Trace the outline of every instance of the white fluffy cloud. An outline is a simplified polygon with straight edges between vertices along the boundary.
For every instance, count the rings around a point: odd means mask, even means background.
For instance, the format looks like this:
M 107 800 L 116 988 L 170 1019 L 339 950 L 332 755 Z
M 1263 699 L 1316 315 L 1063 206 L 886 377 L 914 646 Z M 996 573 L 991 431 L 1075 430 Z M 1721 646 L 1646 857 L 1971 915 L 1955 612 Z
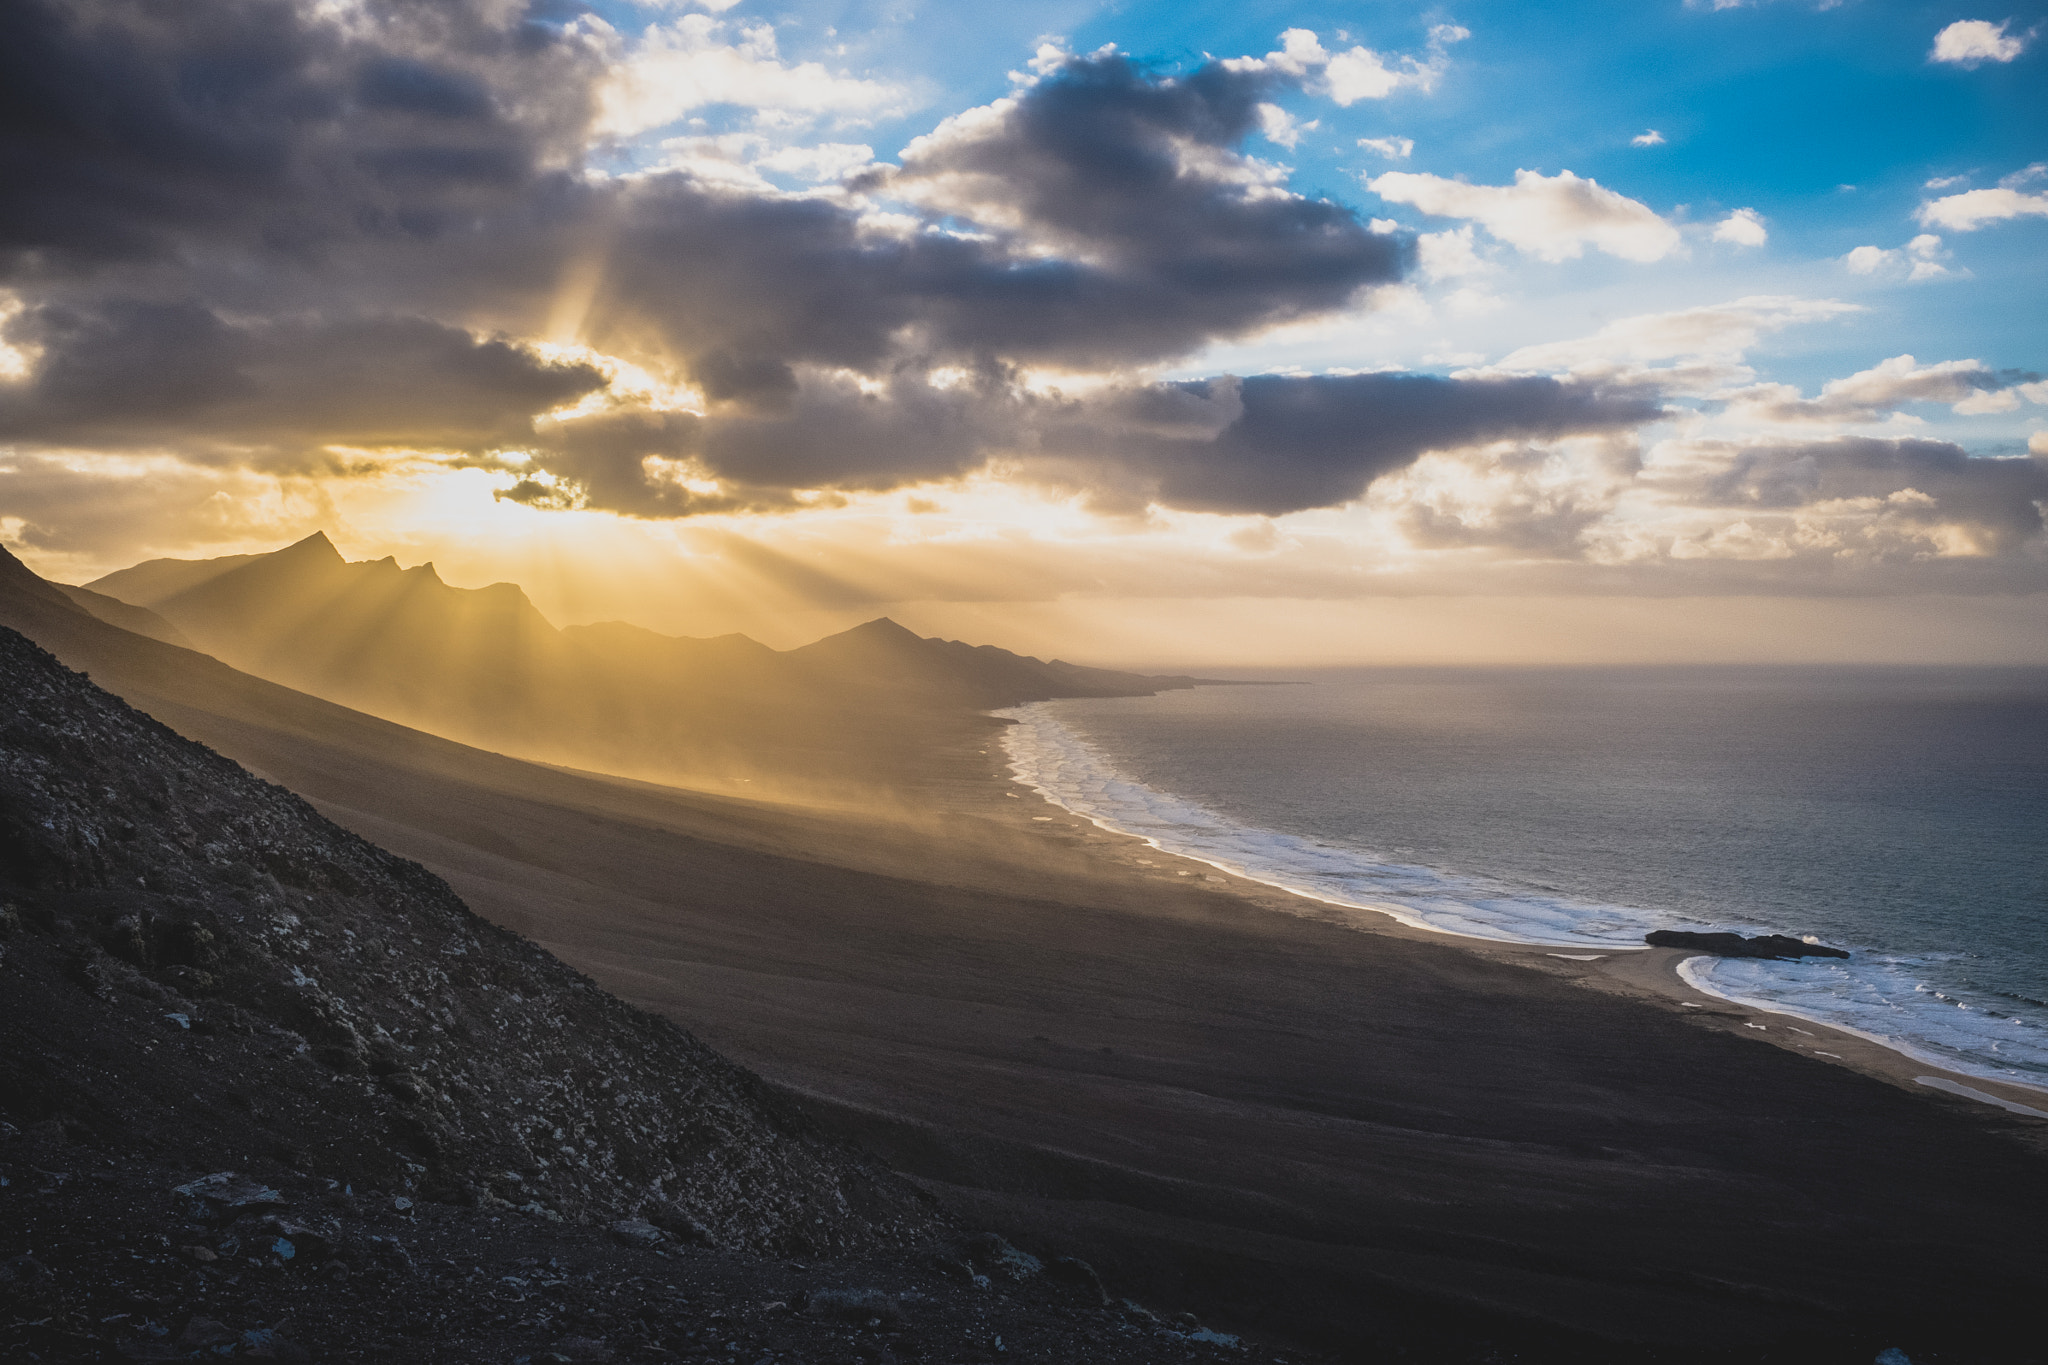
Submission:
M 1624 259 L 1647 262 L 1663 258 L 1681 245 L 1678 231 L 1645 205 L 1565 170 L 1550 178 L 1536 171 L 1517 170 L 1513 186 L 1474 185 L 1427 174 L 1388 172 L 1368 181 L 1368 188 L 1389 201 L 1409 204 L 1428 215 L 1469 219 L 1482 225 L 1495 237 L 1546 261 L 1578 258 L 1587 246 Z
M 830 143 L 782 146 L 763 134 L 749 131 L 662 139 L 656 169 L 686 173 L 705 185 L 720 185 L 766 196 L 781 193 L 766 174 L 775 174 L 814 184 L 838 181 L 874 163 L 873 150 L 864 144 Z
M 1474 230 L 1469 226 L 1432 234 L 1423 234 L 1417 240 L 1419 269 L 1426 279 L 1433 281 L 1479 273 L 1487 268 L 1486 263 L 1474 252 Z
M 2001 387 L 1989 368 L 1978 360 L 1949 361 L 1923 366 L 1909 353 L 1888 359 L 1871 368 L 1824 385 L 1818 398 L 1804 399 L 1791 385 L 1763 384 L 1730 396 L 1731 412 L 1772 422 L 1867 422 L 1881 419 L 1911 402 L 1949 403 L 1962 416 L 2009 411 L 2019 406 L 2017 394 Z
M 1297 147 L 1304 133 L 1316 130 L 1320 125 L 1320 120 L 1299 123 L 1288 111 L 1273 103 L 1262 103 L 1256 106 L 1256 113 L 1262 133 L 1268 140 L 1291 149 Z
M 1888 250 L 1872 245 L 1861 246 L 1848 253 L 1842 260 L 1851 273 L 1867 275 L 1906 273 L 1908 280 L 1921 281 L 1945 277 L 1953 273 L 1941 261 L 1949 255 L 1938 235 L 1921 233 L 1901 248 Z
M 1768 238 L 1765 221 L 1754 209 L 1742 208 L 1734 211 L 1717 225 L 1712 235 L 1715 240 L 1742 246 L 1763 246 Z
M 2008 35 L 2009 20 L 1994 24 L 1984 20 L 1962 20 L 1950 24 L 1938 33 L 1929 55 L 1929 61 L 1972 67 L 1985 62 L 2010 63 L 2021 54 L 2033 34 Z
M 833 73 L 815 61 L 791 65 L 781 61 L 773 28 L 766 24 L 742 25 L 735 34 L 729 24 L 704 14 L 688 14 L 668 25 L 651 25 L 638 42 L 628 46 L 611 35 L 621 48 L 613 74 L 601 92 L 598 131 L 615 136 L 629 136 L 674 123 L 693 111 L 720 104 L 755 109 L 757 118 L 768 123 L 806 122 L 823 117 L 841 123 L 861 123 L 909 107 L 908 94 L 896 85 Z
M 1273 70 L 1308 79 L 1311 92 L 1325 95 L 1344 108 L 1365 99 L 1383 99 L 1404 88 L 1430 93 L 1449 66 L 1448 47 L 1470 37 L 1470 30 L 1451 24 L 1439 24 L 1430 29 L 1426 58 L 1386 54 L 1358 45 L 1336 53 L 1324 48 L 1314 31 L 1298 28 L 1284 31 L 1281 48 L 1261 58 L 1240 58 L 1224 62 L 1226 68 L 1237 71 Z
M 1631 145 L 1637 147 L 1652 147 L 1666 144 L 1666 139 L 1658 129 L 1649 129 L 1644 132 L 1630 139 Z
M 1648 361 L 1684 356 L 1736 358 L 1755 345 L 1763 333 L 1862 311 L 1860 306 L 1830 299 L 1808 299 L 1795 296 L 1750 296 L 1727 303 L 1632 317 L 1611 322 L 1589 337 L 1524 347 L 1502 361 L 1502 368 L 1545 370 L 1566 369 L 1588 360 L 1609 359 Z
M 1384 138 L 1362 138 L 1357 141 L 1361 148 L 1372 151 L 1389 159 L 1406 159 L 1412 155 L 1415 144 L 1412 139 L 1404 137 L 1388 137 Z
M 2021 187 L 2031 182 L 2048 176 L 2048 163 L 2035 163 L 2002 179 L 1996 188 L 1972 190 L 1922 203 L 1915 215 L 1923 225 L 1944 227 L 1957 231 L 1971 231 L 1986 223 L 2030 216 L 2048 218 L 2048 192 L 2026 194 Z

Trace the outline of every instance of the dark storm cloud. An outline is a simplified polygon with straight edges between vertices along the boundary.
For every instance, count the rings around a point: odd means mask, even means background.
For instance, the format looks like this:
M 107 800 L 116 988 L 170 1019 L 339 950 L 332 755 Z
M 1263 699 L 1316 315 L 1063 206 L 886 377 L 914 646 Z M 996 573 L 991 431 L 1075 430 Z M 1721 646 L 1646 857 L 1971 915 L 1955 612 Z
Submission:
M 1642 425 L 1659 417 L 1661 406 L 1639 394 L 1613 395 L 1595 388 L 1538 377 L 1454 379 L 1426 375 L 1380 373 L 1351 376 L 1255 376 L 1239 382 L 1214 380 L 1203 393 L 1192 386 L 1155 390 L 1125 410 L 1131 417 L 1198 421 L 1200 408 L 1236 409 L 1214 435 L 1151 434 L 1138 425 L 1101 432 L 1063 432 L 1047 442 L 1048 449 L 1097 454 L 1149 476 L 1161 504 L 1194 510 L 1275 515 L 1351 501 L 1375 478 L 1405 466 L 1423 453 L 1512 438 L 1535 439 Z
M 16 0 L 0 48 L 0 174 L 10 189 L 0 200 L 0 268 L 19 279 L 233 248 L 260 256 L 286 246 L 299 250 L 382 229 L 418 232 L 450 213 L 479 208 L 478 186 L 501 192 L 525 180 L 534 165 L 573 149 L 587 114 L 595 62 L 588 51 L 541 26 L 498 18 L 505 6 L 449 0 L 434 4 L 368 3 L 359 23 L 339 24 L 288 0 L 182 0 L 174 5 L 112 0 Z M 497 101 L 492 81 L 547 96 Z
M 1046 354 L 1110 363 L 1184 354 L 1193 338 L 1229 334 L 1340 306 L 1362 287 L 1400 279 L 1409 247 L 1404 240 L 1372 233 L 1345 206 L 1286 193 L 1234 150 L 1255 124 L 1255 108 L 1277 81 L 1271 73 L 1233 72 L 1211 62 L 1182 79 L 1164 78 L 1119 55 L 1075 59 L 1013 99 L 999 116 L 944 129 L 910 148 L 899 171 L 877 172 L 874 186 L 976 222 L 1006 224 L 1014 245 L 1054 252 L 1086 267 L 1017 257 L 1000 273 L 943 267 L 912 277 L 918 291 L 938 303 L 938 329 L 959 343 L 1008 355 Z
M 270 467 L 331 445 L 464 451 L 529 449 L 594 503 L 659 516 L 716 504 L 640 469 L 644 457 L 689 458 L 734 486 L 745 506 L 779 505 L 796 488 L 873 488 L 964 473 L 995 452 L 1031 454 L 1042 441 L 1186 506 L 1312 506 L 1350 494 L 1412 446 L 1413 403 L 1387 392 L 1369 429 L 1345 432 L 1330 389 L 1292 400 L 1256 380 L 1242 421 L 1200 442 L 1106 450 L 1124 416 L 1021 396 L 1006 379 L 1019 365 L 1127 366 L 1191 352 L 1214 340 L 1336 307 L 1401 274 L 1408 243 L 1368 231 L 1346 207 L 1293 195 L 1236 150 L 1277 76 L 1208 65 L 1175 79 L 1113 55 L 1075 60 L 991 111 L 948 125 L 859 189 L 927 214 L 928 230 L 876 230 L 861 201 L 739 192 L 672 171 L 606 180 L 578 169 L 606 53 L 589 25 L 536 22 L 487 0 L 373 0 L 338 17 L 282 0 L 27 0 L 0 51 L 0 270 L 26 304 L 10 333 L 37 360 L 29 381 L 0 387 L 0 436 L 28 445 L 146 446 Z M 531 417 L 602 384 L 593 370 L 549 365 L 495 335 L 534 336 L 561 284 L 582 268 L 595 282 L 588 338 L 694 380 L 713 403 L 705 418 L 626 412 L 533 430 Z M 941 364 L 979 376 L 950 390 L 924 381 Z M 515 497 L 560 498 L 531 480 Z
M 1721 471 L 1703 481 L 1691 495 L 1707 505 L 1789 510 L 1838 500 L 1873 499 L 1885 502 L 1887 512 L 1913 523 L 1962 525 L 1974 529 L 1993 551 L 2009 551 L 2044 530 L 2042 504 L 2048 500 L 2048 463 L 2038 458 L 1973 458 L 1957 445 L 1933 440 L 1852 438 L 1740 449 Z
M 507 496 L 536 504 L 590 506 L 648 518 L 743 509 L 770 510 L 792 506 L 792 489 L 876 490 L 968 473 L 997 452 L 1031 439 L 1030 425 L 1039 405 L 996 381 L 942 388 L 910 376 L 867 389 L 844 377 L 811 376 L 785 405 L 725 407 L 708 415 L 643 411 L 615 412 L 544 426 L 530 444 L 535 468 L 563 482 L 553 485 L 530 481 Z M 696 472 L 717 476 L 725 491 L 711 496 L 689 489 L 667 468 L 650 461 L 687 461 Z
M 402 56 L 380 55 L 363 62 L 354 88 L 358 101 L 366 108 L 396 110 L 443 119 L 468 120 L 489 118 L 496 109 L 488 88 L 474 78 Z
M 1654 419 L 1661 410 L 1637 394 L 1616 396 L 1547 378 L 1461 379 L 1379 374 L 1344 377 L 1259 376 L 1193 385 L 1131 386 L 1077 401 L 1038 397 L 1012 387 L 1001 374 L 984 374 L 944 388 L 906 377 L 871 390 L 846 381 L 806 383 L 792 403 L 779 411 L 718 410 L 703 418 L 649 414 L 559 424 L 536 444 L 539 466 L 582 489 L 587 504 L 645 516 L 704 506 L 642 463 L 649 456 L 682 461 L 741 487 L 876 489 L 964 474 L 997 457 L 1013 460 L 1025 477 L 1102 492 L 1109 500 L 1212 512 L 1278 514 L 1351 502 L 1376 477 L 1406 466 L 1424 452 L 1513 437 L 1533 439 L 1629 427 Z
M 1362 288 L 1400 278 L 1408 243 L 1368 231 L 1347 208 L 1246 182 L 1251 173 L 1229 150 L 1251 127 L 1251 109 L 1269 78 L 1206 66 L 1184 81 L 1163 80 L 1119 57 L 1077 60 L 1017 98 L 1005 116 L 966 135 L 939 135 L 898 169 L 877 171 L 855 186 L 876 194 L 911 198 L 933 213 L 984 229 L 970 236 L 930 232 L 878 237 L 847 206 L 822 200 L 738 195 L 676 174 L 643 177 L 608 207 L 606 277 L 615 328 L 656 327 L 713 399 L 789 401 L 793 364 L 843 366 L 878 375 L 903 360 L 1128 365 L 1185 354 L 1215 339 L 1343 305 Z
M 158 448 L 181 441 L 198 454 L 232 448 L 255 464 L 289 463 L 327 444 L 477 452 L 528 437 L 534 416 L 603 386 L 605 378 L 589 366 L 550 364 L 503 340 L 478 340 L 465 331 L 422 319 L 380 318 L 342 322 L 284 321 L 234 325 L 199 304 L 113 300 L 87 312 L 45 306 L 14 318 L 7 339 L 41 351 L 32 379 L 0 395 L 0 439 L 31 434 L 41 442 L 85 446 Z

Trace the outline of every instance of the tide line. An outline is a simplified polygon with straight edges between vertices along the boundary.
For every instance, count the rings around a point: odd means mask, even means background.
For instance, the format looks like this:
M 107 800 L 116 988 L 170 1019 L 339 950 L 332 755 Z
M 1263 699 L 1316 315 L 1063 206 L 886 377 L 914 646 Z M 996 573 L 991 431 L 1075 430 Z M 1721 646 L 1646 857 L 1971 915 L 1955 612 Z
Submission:
M 1989 1104 L 2014 1113 L 2040 1119 L 2048 1119 L 2048 1112 L 2004 1099 L 1945 1078 L 1926 1076 L 1915 1077 L 1918 1084 L 1962 1097 Z

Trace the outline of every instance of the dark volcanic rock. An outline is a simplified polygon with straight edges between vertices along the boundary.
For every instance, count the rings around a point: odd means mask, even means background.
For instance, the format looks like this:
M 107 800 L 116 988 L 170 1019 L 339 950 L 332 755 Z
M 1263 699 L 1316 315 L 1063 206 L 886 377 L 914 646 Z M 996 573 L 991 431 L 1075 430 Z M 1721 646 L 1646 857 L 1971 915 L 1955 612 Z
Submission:
M 625 1219 L 612 1222 L 610 1229 L 615 1238 L 624 1245 L 645 1249 L 650 1249 L 661 1244 L 665 1239 L 660 1229 L 642 1219 Z
M 1725 957 L 1780 959 L 1814 956 L 1819 957 L 1848 958 L 1847 951 L 1782 935 L 1747 937 L 1731 932 L 1700 932 L 1657 930 L 1646 934 L 1645 941 L 1652 946 L 1690 949 Z
M 212 1221 L 236 1211 L 282 1206 L 287 1202 L 277 1190 L 231 1172 L 218 1172 L 177 1187 L 175 1192 L 192 1200 L 195 1213 Z
M 1089 1262 L 1070 1256 L 1059 1256 L 1047 1264 L 1046 1273 L 1052 1279 L 1075 1286 L 1085 1291 L 1092 1301 L 1108 1304 L 1111 1300 L 1097 1272 Z
M 207 1170 L 273 1161 L 349 1183 L 580 1221 L 623 1218 L 658 1202 L 723 1247 L 812 1254 L 924 1239 L 940 1229 L 926 1198 L 781 1111 L 762 1085 L 678 1028 L 615 1000 L 533 944 L 476 918 L 440 879 L 328 822 L 303 801 L 130 709 L 13 632 L 0 628 L 0 901 L 10 927 L 0 971 L 0 1114 L 23 1128 L 46 1122 L 91 1138 L 131 1142 L 190 1161 L 184 1197 L 211 1222 L 264 1208 L 280 1198 L 261 1183 Z

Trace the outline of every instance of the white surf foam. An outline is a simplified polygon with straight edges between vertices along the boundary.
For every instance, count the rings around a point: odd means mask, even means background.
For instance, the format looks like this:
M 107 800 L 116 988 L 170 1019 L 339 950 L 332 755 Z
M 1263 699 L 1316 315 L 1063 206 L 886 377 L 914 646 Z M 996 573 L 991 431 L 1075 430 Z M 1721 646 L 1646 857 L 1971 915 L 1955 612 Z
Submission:
M 994 713 L 1016 722 L 1004 729 L 1003 742 L 1016 780 L 1102 828 L 1139 837 L 1156 848 L 1334 906 L 1383 914 L 1412 927 L 1501 942 L 1610 951 L 1642 950 L 1644 934 L 1655 928 L 1728 929 L 1751 934 L 1778 930 L 1739 922 L 1705 924 L 1647 910 L 1573 900 L 1377 857 L 1372 853 L 1242 824 L 1188 800 L 1137 782 L 1039 703 Z M 1708 994 L 1856 1033 L 1930 1065 L 1986 1078 L 2048 1089 L 2048 1011 L 1988 1008 L 1930 984 L 1929 959 L 1859 951 L 1849 960 L 1812 958 L 1795 961 L 1695 958 L 1681 965 L 1682 976 Z
M 1655 924 L 1626 909 L 1524 893 L 1295 836 L 1243 825 L 1188 801 L 1131 779 L 1085 740 L 1058 722 L 1041 703 L 995 712 L 1017 723 L 1005 729 L 1003 740 L 1015 778 L 1055 803 L 1102 827 L 1142 838 L 1157 848 L 1329 904 L 1382 913 L 1415 927 L 1496 941 L 1574 947 L 1596 944 L 1610 950 L 1643 948 L 1642 935 Z
M 1848 959 L 1805 959 L 1795 962 L 1697 957 L 1680 964 L 1679 975 L 1702 992 L 1737 1003 L 1815 1021 L 1862 1037 L 1921 1062 L 1956 1072 L 2048 1091 L 2048 1030 L 2039 1019 L 1964 999 L 1929 982 L 1927 959 L 1863 950 Z

